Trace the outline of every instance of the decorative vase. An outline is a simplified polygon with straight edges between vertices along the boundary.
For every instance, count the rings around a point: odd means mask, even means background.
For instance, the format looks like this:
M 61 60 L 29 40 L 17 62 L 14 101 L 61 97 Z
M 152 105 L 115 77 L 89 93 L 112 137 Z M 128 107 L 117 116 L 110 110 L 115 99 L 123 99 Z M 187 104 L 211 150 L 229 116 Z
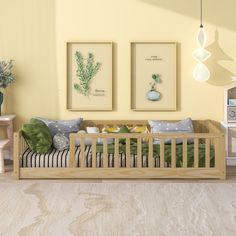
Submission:
M 0 90 L 0 117 L 1 115 L 1 107 L 3 102 L 3 98 L 4 98 L 3 94 Z
M 146 96 L 148 100 L 152 101 L 156 101 L 160 100 L 161 95 L 160 92 L 159 92 L 155 90 L 152 90 L 148 91 L 148 92 Z

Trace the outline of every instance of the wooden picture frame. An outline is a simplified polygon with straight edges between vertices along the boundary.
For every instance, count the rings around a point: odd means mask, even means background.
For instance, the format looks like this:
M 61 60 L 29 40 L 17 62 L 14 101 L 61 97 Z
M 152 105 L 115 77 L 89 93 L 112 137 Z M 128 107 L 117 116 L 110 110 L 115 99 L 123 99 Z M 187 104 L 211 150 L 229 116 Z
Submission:
M 113 65 L 113 42 L 67 42 L 66 45 L 67 67 L 67 109 L 71 111 L 108 111 L 113 109 Z
M 177 42 L 130 42 L 131 56 L 131 109 L 135 111 L 173 111 L 177 109 L 177 78 Z

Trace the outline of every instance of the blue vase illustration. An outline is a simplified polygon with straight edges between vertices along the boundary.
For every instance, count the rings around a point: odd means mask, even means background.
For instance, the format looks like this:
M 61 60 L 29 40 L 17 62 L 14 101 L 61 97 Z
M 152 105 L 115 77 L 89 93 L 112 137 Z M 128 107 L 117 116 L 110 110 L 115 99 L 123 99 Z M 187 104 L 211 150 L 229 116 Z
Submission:
M 146 96 L 149 101 L 156 101 L 160 100 L 161 95 L 160 92 L 159 92 L 155 90 L 150 90 L 147 94 Z
M 157 92 L 156 85 L 156 84 L 161 82 L 160 77 L 160 75 L 158 74 L 154 74 L 153 73 L 152 78 L 155 81 L 151 83 L 150 82 L 151 88 L 148 92 L 147 91 L 146 98 L 150 101 L 159 101 L 161 98 L 161 94 L 158 90 Z

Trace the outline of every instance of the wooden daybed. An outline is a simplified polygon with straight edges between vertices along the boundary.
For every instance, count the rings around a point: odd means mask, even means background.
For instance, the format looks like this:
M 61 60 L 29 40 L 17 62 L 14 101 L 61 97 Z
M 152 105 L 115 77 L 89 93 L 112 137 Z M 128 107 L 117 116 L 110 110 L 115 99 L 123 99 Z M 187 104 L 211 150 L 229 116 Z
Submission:
M 14 173 L 16 178 L 21 179 L 37 178 L 41 179 L 45 178 L 49 179 L 56 178 L 148 178 L 198 178 L 225 179 L 226 173 L 224 136 L 220 129 L 219 123 L 211 120 L 194 120 L 193 123 L 195 133 L 171 134 L 150 134 L 128 133 L 90 134 L 72 133 L 70 136 L 70 148 L 68 151 L 68 159 L 65 167 L 40 167 L 31 165 L 27 167 L 23 165 L 22 156 L 27 150 L 27 146 L 20 131 L 14 134 Z M 133 120 L 87 120 L 82 123 L 82 128 L 86 126 L 97 126 L 97 127 L 125 125 L 133 126 L 148 125 L 146 120 L 137 121 Z M 86 147 L 85 140 L 89 138 L 92 140 L 89 153 L 85 154 Z M 98 147 L 97 142 L 98 137 L 103 143 L 102 147 L 100 144 L 100 159 L 98 159 L 97 150 Z M 77 155 L 75 144 L 76 139 L 80 139 L 79 155 Z M 204 160 L 200 162 L 200 150 L 202 152 L 201 145 L 204 145 Z M 114 140 L 112 154 L 108 142 L 112 137 Z M 145 138 L 147 154 L 143 155 L 143 141 Z M 160 140 L 158 147 L 153 145 L 154 138 L 159 138 Z M 124 140 L 122 158 L 120 151 L 121 146 L 120 139 Z M 134 155 L 131 144 L 135 140 L 136 150 Z M 164 142 L 166 138 L 171 139 L 171 144 L 167 146 Z M 189 146 L 187 140 L 191 138 L 193 140 L 192 149 Z M 183 140 L 181 146 L 175 143 L 177 138 Z M 169 151 L 169 159 L 165 156 L 167 148 Z M 181 148 L 181 158 L 177 153 Z M 191 153 L 193 160 L 188 161 Z M 109 159 L 111 155 L 112 155 L 112 165 Z M 90 165 L 88 159 L 86 155 L 90 157 Z

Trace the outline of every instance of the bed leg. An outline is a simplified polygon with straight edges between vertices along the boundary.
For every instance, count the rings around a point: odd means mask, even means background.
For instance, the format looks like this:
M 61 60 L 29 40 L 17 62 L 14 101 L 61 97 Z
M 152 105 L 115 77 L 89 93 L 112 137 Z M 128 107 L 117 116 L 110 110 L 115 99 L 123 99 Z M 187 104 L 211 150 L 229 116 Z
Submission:
M 19 164 L 20 152 L 20 133 L 18 132 L 16 133 L 14 133 L 14 155 L 13 153 L 14 157 L 13 160 L 14 176 L 15 179 L 20 179 L 20 168 Z
M 221 167 L 222 169 L 221 168 L 222 173 L 220 178 L 221 180 L 225 180 L 226 178 L 226 158 L 225 139 L 224 135 L 222 135 L 220 139 L 221 142 L 219 143 L 223 144 L 221 146 Z

